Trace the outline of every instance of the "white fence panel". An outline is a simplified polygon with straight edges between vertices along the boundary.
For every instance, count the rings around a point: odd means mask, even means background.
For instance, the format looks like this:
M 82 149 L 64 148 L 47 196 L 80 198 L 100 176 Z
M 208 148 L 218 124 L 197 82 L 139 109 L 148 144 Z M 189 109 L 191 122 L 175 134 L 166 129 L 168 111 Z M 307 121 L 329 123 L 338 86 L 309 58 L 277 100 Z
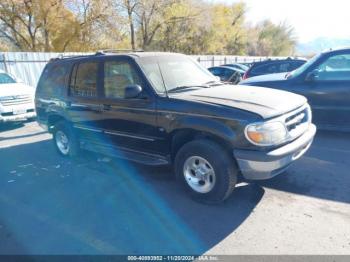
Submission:
M 50 59 L 58 57 L 61 55 L 80 55 L 83 53 L 55 53 L 33 52 L 5 52 L 0 54 L 0 69 L 8 73 L 27 84 L 31 86 L 36 87 L 38 81 L 42 71 Z
M 25 83 L 31 86 L 36 87 L 38 81 L 42 71 L 45 66 L 50 59 L 55 58 L 64 55 L 64 56 L 87 55 L 92 53 L 77 53 L 79 52 L 71 53 L 56 53 L 34 52 L 4 52 L 0 54 L 0 69 L 8 73 L 21 80 Z M 269 57 L 260 57 L 238 56 L 208 55 L 193 55 L 192 57 L 202 64 L 206 68 L 223 64 L 230 63 L 250 63 L 265 60 Z M 270 59 L 280 59 L 284 57 L 274 57 Z

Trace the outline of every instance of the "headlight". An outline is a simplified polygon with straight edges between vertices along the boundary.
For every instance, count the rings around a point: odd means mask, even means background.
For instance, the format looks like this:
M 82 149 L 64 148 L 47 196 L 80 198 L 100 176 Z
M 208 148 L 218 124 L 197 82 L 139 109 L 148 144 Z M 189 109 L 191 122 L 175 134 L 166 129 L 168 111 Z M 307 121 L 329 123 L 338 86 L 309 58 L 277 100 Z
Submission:
M 245 130 L 245 135 L 248 140 L 252 143 L 256 145 L 263 146 L 270 146 L 279 144 L 285 141 L 288 137 L 288 132 L 285 126 L 282 122 L 267 122 L 263 123 L 254 123 L 247 126 Z

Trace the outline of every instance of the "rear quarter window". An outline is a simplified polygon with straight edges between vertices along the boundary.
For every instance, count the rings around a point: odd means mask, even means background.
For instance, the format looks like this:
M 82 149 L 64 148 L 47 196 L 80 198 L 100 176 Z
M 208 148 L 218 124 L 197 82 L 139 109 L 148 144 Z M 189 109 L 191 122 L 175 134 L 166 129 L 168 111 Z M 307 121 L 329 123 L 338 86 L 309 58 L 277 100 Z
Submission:
M 39 81 L 37 89 L 37 93 L 42 94 L 44 94 L 48 96 L 58 96 L 62 95 L 67 85 L 69 77 L 70 68 L 71 68 L 70 64 L 65 63 L 62 63 L 58 64 L 54 64 L 46 66 L 43 72 Z

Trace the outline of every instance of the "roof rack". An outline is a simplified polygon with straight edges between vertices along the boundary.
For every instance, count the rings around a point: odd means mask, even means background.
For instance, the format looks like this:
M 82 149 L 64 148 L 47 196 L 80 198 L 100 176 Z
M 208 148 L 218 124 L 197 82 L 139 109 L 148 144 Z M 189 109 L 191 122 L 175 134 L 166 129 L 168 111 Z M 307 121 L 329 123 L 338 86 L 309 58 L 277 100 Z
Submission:
M 72 58 L 76 58 L 90 56 L 93 54 L 91 53 L 87 53 L 87 54 L 71 55 L 65 55 L 61 54 L 54 58 L 52 58 L 48 61 L 51 62 L 63 59 Z
M 98 50 L 96 53 L 96 55 L 106 54 L 107 53 L 116 53 L 133 52 L 144 52 L 144 50 L 140 49 L 135 50 L 129 49 L 105 49 L 103 50 Z

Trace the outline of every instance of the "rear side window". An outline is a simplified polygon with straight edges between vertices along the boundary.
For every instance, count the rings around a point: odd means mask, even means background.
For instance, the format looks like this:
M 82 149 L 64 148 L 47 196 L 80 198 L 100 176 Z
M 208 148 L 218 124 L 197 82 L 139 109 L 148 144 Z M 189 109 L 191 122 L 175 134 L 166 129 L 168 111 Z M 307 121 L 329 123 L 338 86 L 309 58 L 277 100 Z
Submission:
M 43 72 L 38 85 L 38 92 L 47 94 L 47 95 L 51 96 L 55 96 L 63 94 L 63 91 L 67 83 L 69 74 L 70 66 L 69 64 L 54 64 L 46 67 Z
M 270 74 L 274 73 L 278 73 L 289 72 L 294 70 L 301 66 L 304 63 L 297 61 L 283 61 L 279 62 L 275 62 L 270 64 L 262 65 L 254 67 L 251 71 L 251 74 L 256 75 Z
M 227 69 L 225 69 L 224 72 L 224 77 L 225 81 L 229 80 L 232 76 L 234 72 L 234 71 Z
M 275 64 L 270 64 L 257 66 L 252 69 L 251 73 L 255 75 L 259 75 L 266 74 L 276 73 L 280 71 L 279 70 L 281 64 L 279 63 L 273 63 Z
M 98 66 L 98 62 L 83 62 L 75 66 L 72 74 L 70 86 L 70 91 L 73 96 L 86 97 L 97 97 L 97 84 Z
M 210 68 L 209 71 L 216 76 L 221 76 L 223 74 L 223 70 L 220 68 Z

